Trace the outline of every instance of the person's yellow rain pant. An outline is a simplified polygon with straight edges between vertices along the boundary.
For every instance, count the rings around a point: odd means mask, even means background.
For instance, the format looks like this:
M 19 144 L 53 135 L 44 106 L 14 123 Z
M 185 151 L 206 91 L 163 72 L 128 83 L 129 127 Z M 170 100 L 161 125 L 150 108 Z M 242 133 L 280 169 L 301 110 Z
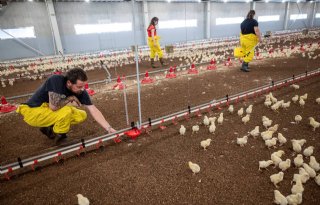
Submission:
M 153 42 L 152 37 L 148 37 L 148 45 L 150 49 L 150 58 L 155 58 L 156 53 L 160 59 L 161 58 L 163 57 L 163 53 L 161 49 L 159 41 L 160 37 L 158 36 L 154 36 L 156 43 L 156 47 Z
M 251 62 L 254 56 L 254 47 L 257 45 L 258 41 L 258 37 L 254 34 L 248 34 L 244 35 L 240 34 L 240 43 L 243 50 L 244 55 L 245 53 L 244 59 L 243 57 L 244 62 L 248 63 Z
M 58 134 L 67 133 L 69 130 L 71 125 L 80 123 L 84 121 L 87 117 L 87 115 L 85 111 L 76 108 L 72 106 L 65 106 L 60 109 L 56 111 L 52 111 L 49 107 L 48 103 L 44 103 L 39 107 L 30 107 L 24 104 L 21 104 L 16 111 L 16 112 L 21 114 L 24 118 L 24 121 L 31 126 L 38 127 L 48 127 L 54 125 L 53 128 L 54 133 Z

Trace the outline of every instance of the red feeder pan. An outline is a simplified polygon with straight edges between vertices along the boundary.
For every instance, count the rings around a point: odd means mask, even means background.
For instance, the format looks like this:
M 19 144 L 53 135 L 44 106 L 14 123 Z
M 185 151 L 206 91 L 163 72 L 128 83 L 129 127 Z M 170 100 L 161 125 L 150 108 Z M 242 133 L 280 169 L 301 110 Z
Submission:
M 169 72 L 166 76 L 166 78 L 173 79 L 171 78 L 176 78 L 176 73 L 175 75 L 174 70 L 171 65 Z
M 134 139 L 138 137 L 141 133 L 141 129 L 140 131 L 138 128 L 134 128 L 124 133 L 126 136 L 132 139 Z
M 120 76 L 118 76 L 117 80 L 117 84 L 113 86 L 113 89 L 119 90 L 123 90 L 124 88 L 124 86 L 121 80 Z
M 89 88 L 88 84 L 89 83 L 85 84 L 85 88 L 89 95 L 91 96 L 95 94 L 95 91 Z
M 230 57 L 228 57 L 227 61 L 223 64 L 226 66 L 232 66 L 232 62 Z
M 188 70 L 188 74 L 198 74 L 198 70 L 196 69 L 194 64 L 192 64 L 190 69 Z
M 154 82 L 154 79 L 150 78 L 148 72 L 149 71 L 146 71 L 145 76 L 141 81 L 142 84 L 150 84 Z
M 0 113 L 8 113 L 13 111 L 17 109 L 17 107 L 8 103 L 6 100 L 4 96 L 1 97 Z
M 216 68 L 216 64 L 215 66 L 216 62 L 213 58 L 210 63 L 211 64 L 207 66 L 207 70 L 215 70 Z

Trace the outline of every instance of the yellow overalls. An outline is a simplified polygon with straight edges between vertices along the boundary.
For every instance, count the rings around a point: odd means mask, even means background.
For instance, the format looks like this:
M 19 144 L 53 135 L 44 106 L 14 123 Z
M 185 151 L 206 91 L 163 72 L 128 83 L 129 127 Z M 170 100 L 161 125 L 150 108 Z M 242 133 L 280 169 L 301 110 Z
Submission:
M 158 36 L 154 36 L 154 38 L 156 42 L 156 47 L 153 42 L 152 37 L 148 37 L 148 45 L 150 49 L 150 58 L 154 59 L 156 54 L 157 54 L 159 58 L 162 58 L 163 57 L 163 53 L 161 49 L 159 41 L 160 37 Z
M 257 45 L 258 41 L 258 37 L 254 34 L 250 34 L 242 35 L 240 32 L 240 43 L 243 50 L 244 55 L 245 53 L 244 59 L 243 57 L 244 62 L 248 63 L 251 62 L 254 56 L 254 47 Z

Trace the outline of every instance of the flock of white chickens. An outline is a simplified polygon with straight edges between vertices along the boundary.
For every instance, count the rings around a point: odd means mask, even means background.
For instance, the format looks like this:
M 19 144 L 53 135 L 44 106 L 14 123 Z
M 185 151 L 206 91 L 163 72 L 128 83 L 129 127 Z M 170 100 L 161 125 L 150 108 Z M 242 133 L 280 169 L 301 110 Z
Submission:
M 295 167 L 299 168 L 299 173 L 294 174 L 292 181 L 294 184 L 291 189 L 291 194 L 287 196 L 282 195 L 279 190 L 274 190 L 274 203 L 282 205 L 297 205 L 302 203 L 302 196 L 304 189 L 303 185 L 311 178 L 320 186 L 320 174 L 316 175 L 319 170 L 320 172 L 320 165 L 314 156 L 312 156 L 314 150 L 314 146 L 303 147 L 308 142 L 304 139 L 291 139 L 293 154 L 292 156 L 296 156 L 293 161 Z M 284 145 L 288 141 L 282 133 L 278 132 L 277 136 L 273 136 L 278 130 L 280 124 L 275 124 L 272 126 L 273 121 L 266 116 L 262 116 L 262 125 L 266 130 L 260 132 L 260 126 L 257 126 L 245 136 L 237 139 L 237 144 L 242 147 L 247 144 L 249 136 L 251 136 L 255 139 L 260 136 L 268 149 Z M 286 170 L 293 166 L 290 159 L 283 160 L 281 157 L 286 153 L 282 149 L 272 153 L 269 160 L 259 161 L 259 170 L 266 169 L 272 164 L 274 168 L 278 167 L 281 171 L 270 176 L 270 179 L 276 188 L 278 188 L 278 184 L 282 181 Z M 280 108 L 285 109 L 289 109 L 291 101 L 285 102 L 274 97 L 271 91 L 265 98 L 264 105 L 274 111 L 278 113 Z M 204 116 L 203 123 L 206 127 L 209 127 L 209 132 L 213 134 L 215 133 L 216 127 L 215 122 L 222 124 L 224 120 L 223 113 L 220 113 L 219 117 L 210 117 Z M 245 124 L 250 120 L 250 116 L 253 110 L 253 105 L 249 105 L 246 109 L 242 108 L 237 111 L 238 116 L 241 117 L 242 122 Z M 299 105 L 303 107 L 308 98 L 308 94 L 307 93 L 301 96 L 295 95 L 292 99 L 292 103 L 299 103 Z M 197 164 L 190 161 L 188 163 L 190 170 L 195 174 L 200 172 L 200 166 Z M 316 121 L 313 117 L 309 117 L 309 124 L 313 131 L 320 127 L 320 123 Z M 200 142 L 201 147 L 205 150 L 209 147 L 212 140 L 211 138 Z M 179 130 L 180 135 L 186 135 L 186 129 L 182 124 Z M 296 115 L 294 124 L 298 124 L 302 121 L 302 117 L 300 115 Z M 192 133 L 198 132 L 200 128 L 198 124 L 197 125 L 192 126 Z M 233 113 L 235 108 L 231 104 L 228 108 L 228 112 Z M 298 85 L 293 84 L 291 87 L 295 89 L 299 89 Z M 320 97 L 316 99 L 316 103 L 320 105 Z

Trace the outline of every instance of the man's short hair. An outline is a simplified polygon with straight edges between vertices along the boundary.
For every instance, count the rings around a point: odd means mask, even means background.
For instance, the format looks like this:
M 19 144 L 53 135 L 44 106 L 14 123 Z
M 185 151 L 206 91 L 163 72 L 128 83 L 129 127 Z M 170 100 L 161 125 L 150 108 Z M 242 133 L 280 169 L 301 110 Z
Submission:
M 69 80 L 72 84 L 76 84 L 77 80 L 83 81 L 87 81 L 88 79 L 88 78 L 85 71 L 83 69 L 79 68 L 74 68 L 70 70 L 66 73 L 66 77 L 68 81 Z

